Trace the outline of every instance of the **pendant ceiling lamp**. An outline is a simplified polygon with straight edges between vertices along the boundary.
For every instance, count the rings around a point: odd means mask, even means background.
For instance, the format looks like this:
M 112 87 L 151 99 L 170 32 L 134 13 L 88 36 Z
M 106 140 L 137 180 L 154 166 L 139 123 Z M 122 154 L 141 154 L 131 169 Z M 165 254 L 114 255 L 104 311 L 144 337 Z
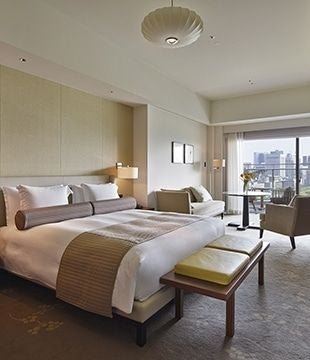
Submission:
M 171 6 L 157 9 L 148 14 L 144 19 L 141 26 L 141 30 L 144 37 L 149 41 L 161 47 L 172 48 L 184 47 L 196 41 L 203 31 L 203 22 L 197 13 L 187 8 L 178 7 L 174 7 L 174 2 L 171 0 Z

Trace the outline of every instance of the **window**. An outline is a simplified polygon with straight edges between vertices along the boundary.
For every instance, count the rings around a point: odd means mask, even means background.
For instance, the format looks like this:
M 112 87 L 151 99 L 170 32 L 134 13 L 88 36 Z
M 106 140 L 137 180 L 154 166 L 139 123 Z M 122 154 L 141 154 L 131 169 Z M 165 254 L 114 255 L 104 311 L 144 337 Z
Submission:
M 254 171 L 257 175 L 253 186 L 257 189 L 266 189 L 274 191 L 281 190 L 283 191 L 288 188 L 294 189 L 297 193 L 305 195 L 310 195 L 310 137 L 282 138 L 276 138 L 257 139 L 245 140 L 243 146 L 244 169 Z
M 279 189 L 284 189 L 290 187 L 295 190 L 296 180 L 296 164 L 295 160 L 296 156 L 295 138 L 280 138 L 278 139 L 245 140 L 243 147 L 244 170 L 254 171 L 256 174 L 256 178 L 252 186 L 260 190 L 265 189 L 275 191 Z
M 310 195 L 310 137 L 303 137 L 299 139 L 300 159 L 299 179 L 300 179 L 299 193 L 303 195 Z

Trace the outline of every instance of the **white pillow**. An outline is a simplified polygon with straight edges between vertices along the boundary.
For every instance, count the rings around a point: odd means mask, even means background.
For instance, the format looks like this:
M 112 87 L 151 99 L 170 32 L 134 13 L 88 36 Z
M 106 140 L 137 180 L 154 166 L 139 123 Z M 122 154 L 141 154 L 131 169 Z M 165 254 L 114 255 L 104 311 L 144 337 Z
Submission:
M 20 200 L 19 193 L 16 187 L 4 187 L 2 188 L 3 192 L 5 205 L 6 215 L 6 223 L 8 226 L 11 225 L 15 225 L 15 216 L 16 212 L 20 209 Z
M 119 198 L 118 191 L 117 193 L 118 187 L 116 184 L 112 183 L 102 184 L 90 184 L 82 183 L 81 186 L 83 189 L 84 197 L 84 201 L 88 201 L 105 200 Z
M 198 202 L 203 202 L 207 201 L 212 200 L 212 196 L 210 194 L 203 185 L 199 185 L 197 186 L 192 186 L 191 189 L 194 195 Z
M 84 198 L 84 194 L 83 189 L 81 186 L 82 185 L 70 185 L 70 187 L 73 193 L 72 194 L 72 202 L 73 204 L 78 203 L 85 202 Z
M 60 185 L 45 187 L 37 187 L 31 186 L 19 185 L 17 188 L 19 193 L 20 201 L 20 208 L 23 210 L 35 208 L 62 205 L 68 204 L 68 196 L 72 192 L 68 186 Z

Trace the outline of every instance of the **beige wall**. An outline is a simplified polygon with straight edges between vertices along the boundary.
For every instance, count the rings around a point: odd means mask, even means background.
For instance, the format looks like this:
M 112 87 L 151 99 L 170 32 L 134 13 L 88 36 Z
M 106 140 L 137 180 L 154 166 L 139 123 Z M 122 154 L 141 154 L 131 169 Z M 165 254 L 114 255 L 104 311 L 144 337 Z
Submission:
M 139 204 L 148 205 L 148 141 L 147 110 L 147 106 L 140 106 L 134 108 L 134 123 L 133 127 L 134 151 L 133 153 L 134 163 L 139 169 L 139 176 L 137 180 L 134 180 L 134 196 L 137 200 Z
M 113 102 L 40 78 L 0 65 L 0 137 L 1 141 L 0 154 L 0 176 L 70 175 L 86 175 L 104 173 L 104 169 L 112 168 L 118 160 L 126 164 L 132 164 L 133 150 L 132 146 L 133 132 L 133 108 Z M 119 184 L 123 193 L 132 194 L 132 185 L 130 181 L 123 180 Z
M 134 189 L 135 197 L 144 205 L 155 207 L 155 200 L 154 191 L 159 190 L 161 188 L 178 189 L 186 186 L 202 184 L 206 186 L 206 168 L 203 167 L 203 163 L 206 159 L 207 126 L 203 124 L 153 106 L 135 108 L 134 127 L 135 132 L 134 153 L 135 164 L 147 164 L 147 173 L 142 176 L 135 182 Z M 176 141 L 194 145 L 194 164 L 177 164 L 171 162 L 171 145 L 172 141 Z
M 310 112 L 310 85 L 301 87 L 284 90 L 275 91 L 226 99 L 212 101 L 211 106 L 211 124 L 223 124 L 250 120 L 253 121 L 269 121 L 273 119 L 277 119 L 279 120 L 297 117 L 308 117 Z
M 276 130 L 296 128 L 303 127 L 310 127 L 310 117 L 303 119 L 298 119 L 282 120 L 262 122 L 252 123 L 240 125 L 232 125 L 224 126 L 224 133 L 245 132 L 257 131 L 268 130 Z
M 223 199 L 224 181 L 225 169 L 213 169 L 213 159 L 225 159 L 224 150 L 224 141 L 223 126 L 208 126 L 207 135 L 207 175 L 207 187 L 214 199 Z

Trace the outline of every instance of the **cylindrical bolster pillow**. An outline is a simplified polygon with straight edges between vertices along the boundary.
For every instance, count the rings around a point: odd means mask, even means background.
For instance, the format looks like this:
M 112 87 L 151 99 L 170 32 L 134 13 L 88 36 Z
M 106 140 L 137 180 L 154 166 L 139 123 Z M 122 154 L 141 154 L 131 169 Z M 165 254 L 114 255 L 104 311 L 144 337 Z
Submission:
M 16 213 L 15 218 L 15 223 L 18 230 L 24 230 L 36 226 L 44 224 L 58 222 L 71 219 L 76 218 L 84 217 L 93 215 L 93 210 L 92 206 L 90 202 L 81 203 L 75 204 L 46 207 L 24 210 L 20 210 Z
M 134 209 L 136 208 L 137 204 L 136 200 L 132 197 L 125 197 L 125 198 L 106 200 L 96 201 L 92 201 L 91 203 L 93 207 L 94 215 L 99 214 L 103 214 L 108 213 L 125 210 Z

